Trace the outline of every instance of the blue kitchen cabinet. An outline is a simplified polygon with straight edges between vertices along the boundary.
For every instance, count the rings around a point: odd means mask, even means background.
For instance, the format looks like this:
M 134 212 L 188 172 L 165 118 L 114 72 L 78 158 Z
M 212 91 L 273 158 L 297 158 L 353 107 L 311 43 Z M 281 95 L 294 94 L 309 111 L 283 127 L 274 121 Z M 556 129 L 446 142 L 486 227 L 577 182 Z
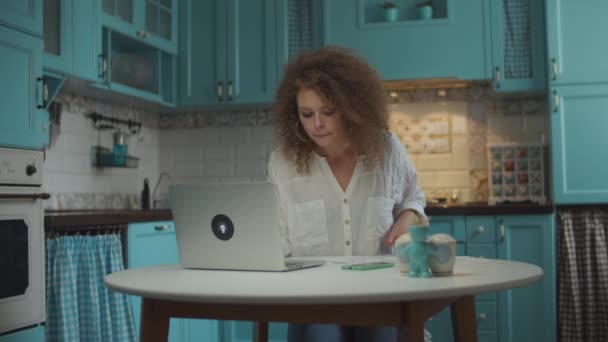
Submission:
M 42 76 L 42 39 L 37 37 L 0 25 L 0 83 L 1 94 L 0 101 L 3 105 L 3 112 L 0 116 L 0 145 L 20 148 L 35 149 L 41 149 L 48 144 L 49 133 L 48 124 L 49 119 L 48 114 L 43 108 L 45 107 L 44 92 L 44 82 Z
M 465 216 L 433 216 L 430 221 L 429 236 L 435 234 L 439 233 L 451 235 L 457 242 L 457 255 L 465 255 L 465 244 L 466 240 L 465 229 Z M 453 335 L 451 329 L 451 317 L 450 308 L 448 307 L 435 315 L 426 323 L 425 328 L 432 334 L 432 341 L 453 341 Z
M 73 27 L 71 31 L 71 74 L 82 80 L 94 82 L 102 82 L 105 78 L 108 67 L 107 59 L 104 58 L 102 51 L 102 33 L 98 10 L 98 0 L 70 0 L 72 3 L 72 12 L 71 23 Z
M 608 65 L 604 59 L 608 52 L 608 45 L 604 44 L 605 34 L 608 30 L 608 23 L 605 19 L 604 14 L 608 9 L 608 2 L 601 0 L 588 0 L 582 5 L 579 1 L 567 0 L 546 0 L 546 13 L 547 25 L 546 29 L 548 44 L 547 60 L 550 85 L 579 84 L 592 84 L 608 82 Z
M 499 259 L 524 262 L 536 265 L 543 269 L 544 275 L 542 279 L 528 286 L 502 291 L 498 295 L 499 324 L 500 342 L 535 341 L 556 341 L 557 337 L 556 330 L 557 313 L 556 308 L 556 289 L 555 266 L 556 262 L 555 245 L 555 215 L 497 216 L 497 253 Z
M 175 236 L 175 228 L 173 222 L 169 221 L 160 222 L 134 223 L 128 226 L 128 268 L 135 268 L 156 265 L 174 264 L 179 263 L 177 244 Z M 206 341 L 219 341 L 219 326 L 218 321 L 193 319 L 178 319 L 172 318 L 170 323 L 169 342 Z M 141 307 L 141 298 L 136 296 L 130 296 L 137 332 L 139 330 Z
M 551 134 L 552 183 L 554 202 L 558 204 L 588 204 L 608 202 L 608 182 L 605 177 L 608 167 L 603 149 L 606 125 L 608 121 L 603 109 L 608 105 L 608 66 L 605 62 L 605 56 L 608 51 L 606 44 L 601 44 L 604 32 L 608 31 L 608 24 L 601 15 L 602 10 L 608 9 L 608 2 L 593 0 L 581 7 L 579 3 L 571 1 L 546 0 L 547 23 L 549 90 Z M 590 14 L 589 8 L 593 9 Z
M 277 80 L 281 79 L 284 65 L 287 61 L 296 56 L 303 51 L 318 48 L 323 45 L 323 4 L 322 0 L 276 0 L 276 37 L 277 45 L 276 49 L 277 63 Z
M 178 0 L 98 0 L 101 7 L 101 21 L 103 26 L 110 28 L 132 38 L 156 47 L 173 54 L 177 54 L 178 26 L 177 22 L 179 2 Z
M 72 41 L 71 37 L 72 31 L 72 0 L 44 0 L 43 30 L 43 69 L 66 74 L 71 72 L 71 64 L 72 54 L 71 45 Z
M 604 203 L 608 202 L 608 161 L 604 157 L 606 153 L 605 147 L 606 127 L 608 127 L 608 115 L 604 112 L 608 105 L 608 84 L 573 85 L 552 86 L 550 96 L 551 152 L 553 191 L 554 202 L 558 204 L 567 204 Z
M 208 0 L 202 1 L 184 0 L 181 7 L 180 64 L 180 98 L 182 106 L 201 106 L 231 104 L 254 104 L 271 102 L 276 84 L 277 68 L 275 18 L 275 2 L 270 0 Z
M 102 74 L 103 84 L 93 85 L 104 90 L 109 90 L 119 93 L 172 107 L 175 102 L 175 80 L 176 60 L 175 56 L 164 51 L 116 31 L 106 28 L 102 28 Z
M 45 330 L 44 326 L 36 326 L 36 327 L 0 336 L 0 342 L 45 342 Z
M 435 11 L 432 19 L 419 20 L 415 17 L 417 1 L 402 0 L 396 1 L 399 14 L 395 22 L 381 21 L 382 9 L 375 0 L 325 0 L 323 10 L 324 43 L 352 48 L 373 65 L 384 79 L 395 80 L 439 78 L 455 78 L 471 80 L 488 78 L 485 50 L 484 7 L 487 3 L 481 0 L 459 1 L 452 0 L 434 1 Z
M 544 5 L 543 1 L 533 0 L 489 0 L 491 43 L 491 66 L 492 86 L 494 91 L 503 93 L 514 92 L 544 92 L 546 88 L 546 53 Z
M 253 341 L 253 323 L 245 321 L 225 321 L 223 324 L 223 337 L 222 342 L 246 342 Z M 287 342 L 287 337 L 288 323 L 270 322 L 268 329 L 268 342 Z
M 26 1 L 4 0 L 0 0 L 0 24 L 40 37 L 42 37 L 43 25 L 42 16 L 43 18 L 43 0 L 30 0 Z
M 466 243 L 466 253 L 458 255 L 518 261 L 539 265 L 544 271 L 544 278 L 531 285 L 497 293 L 487 293 L 476 296 L 475 300 L 478 335 L 479 341 L 554 341 L 556 332 L 555 265 L 555 242 L 554 215 L 534 215 L 478 216 L 433 216 L 431 223 L 430 234 L 435 233 L 434 224 L 438 221 L 453 221 L 464 236 Z M 446 342 L 454 340 L 451 328 L 451 317 L 449 309 L 445 309 L 430 320 L 426 325 L 434 342 Z

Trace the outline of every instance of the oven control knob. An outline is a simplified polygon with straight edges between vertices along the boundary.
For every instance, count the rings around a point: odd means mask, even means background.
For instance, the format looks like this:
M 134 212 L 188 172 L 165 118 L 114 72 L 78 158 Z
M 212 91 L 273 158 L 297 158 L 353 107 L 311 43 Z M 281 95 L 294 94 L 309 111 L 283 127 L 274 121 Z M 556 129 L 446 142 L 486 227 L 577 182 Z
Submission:
M 26 174 L 29 176 L 31 176 L 37 172 L 37 169 L 33 163 L 32 165 L 28 165 L 26 168 Z

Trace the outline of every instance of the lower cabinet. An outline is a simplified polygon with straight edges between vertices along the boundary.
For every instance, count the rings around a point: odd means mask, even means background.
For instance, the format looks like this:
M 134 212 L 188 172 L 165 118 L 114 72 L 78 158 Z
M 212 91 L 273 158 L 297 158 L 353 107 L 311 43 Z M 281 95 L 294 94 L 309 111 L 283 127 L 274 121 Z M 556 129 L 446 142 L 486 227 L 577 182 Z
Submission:
M 36 327 L 0 336 L 0 342 L 45 342 L 45 328 L 42 326 L 38 326 Z
M 556 341 L 555 256 L 555 215 L 545 215 L 465 216 L 436 216 L 432 219 L 430 234 L 443 233 L 452 235 L 457 241 L 457 254 L 478 257 L 526 262 L 543 268 L 544 278 L 534 284 L 497 293 L 487 293 L 476 296 L 475 301 L 479 342 Z M 179 263 L 173 221 L 129 224 L 128 233 L 128 268 Z M 253 322 L 239 321 L 224 321 L 184 319 L 171 319 L 169 342 L 201 341 L 242 342 L 252 340 Z M 446 308 L 426 324 L 434 342 L 453 341 L 450 309 Z M 269 325 L 269 342 L 287 342 L 287 323 L 276 322 Z M 131 300 L 137 330 L 139 331 L 141 303 L 140 297 L 132 296 Z M 0 337 L 0 342 L 27 341 L 23 339 L 6 339 L 10 336 Z
M 127 264 L 129 268 L 135 268 L 154 265 L 175 264 L 179 262 L 174 223 L 169 221 L 161 222 L 137 223 L 129 224 L 127 251 L 128 259 Z M 212 341 L 220 341 L 220 326 L 218 321 L 212 320 L 186 319 L 171 319 L 169 334 L 169 342 Z M 137 296 L 130 296 L 137 332 L 139 332 L 141 307 L 141 298 Z
M 497 293 L 487 293 L 476 296 L 475 301 L 479 341 L 505 342 L 526 341 L 556 341 L 555 242 L 555 215 L 545 215 L 465 216 L 435 216 L 431 222 L 430 233 L 446 233 L 445 228 L 450 226 L 456 227 L 464 233 L 464 249 L 458 248 L 458 255 L 517 261 L 535 264 L 543 269 L 544 277 L 534 284 Z M 454 341 L 451 329 L 451 317 L 449 307 L 434 317 L 427 323 L 426 328 L 432 335 L 432 342 Z M 449 233 L 460 243 L 462 233 Z
M 246 342 L 253 341 L 253 323 L 245 321 L 225 321 L 223 324 L 223 337 L 222 342 Z M 288 324 L 286 323 L 273 322 L 269 323 L 268 342 L 287 342 L 287 334 Z

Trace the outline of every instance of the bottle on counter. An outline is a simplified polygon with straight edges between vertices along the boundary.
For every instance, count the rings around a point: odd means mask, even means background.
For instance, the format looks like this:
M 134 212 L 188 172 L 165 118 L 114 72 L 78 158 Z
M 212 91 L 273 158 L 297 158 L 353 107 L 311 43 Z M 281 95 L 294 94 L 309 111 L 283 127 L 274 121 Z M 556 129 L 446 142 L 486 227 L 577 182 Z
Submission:
M 143 210 L 151 209 L 150 208 L 150 195 L 149 182 L 148 178 L 144 178 L 144 185 L 143 189 L 141 193 L 141 206 Z

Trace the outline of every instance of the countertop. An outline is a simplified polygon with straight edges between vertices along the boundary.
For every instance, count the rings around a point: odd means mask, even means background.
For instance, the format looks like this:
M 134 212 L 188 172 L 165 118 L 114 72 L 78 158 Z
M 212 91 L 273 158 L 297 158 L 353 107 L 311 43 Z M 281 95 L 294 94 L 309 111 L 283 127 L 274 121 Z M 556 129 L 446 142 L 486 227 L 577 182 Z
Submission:
M 45 228 L 58 228 L 91 225 L 106 225 L 123 224 L 140 222 L 169 221 L 173 219 L 170 210 L 85 210 L 83 211 L 75 210 L 69 211 L 45 211 Z M 454 204 L 428 204 L 425 210 L 426 214 L 430 216 L 463 215 L 519 215 L 548 214 L 554 212 L 554 206 L 550 204 L 541 205 L 537 204 L 522 203 L 514 204 L 499 204 L 491 206 L 484 202 L 470 202 L 472 203 Z
M 167 221 L 172 220 L 172 215 L 170 210 L 71 210 L 67 211 L 45 211 L 45 228 L 59 228 L 79 226 L 100 225 L 109 225 L 124 224 L 142 222 Z

